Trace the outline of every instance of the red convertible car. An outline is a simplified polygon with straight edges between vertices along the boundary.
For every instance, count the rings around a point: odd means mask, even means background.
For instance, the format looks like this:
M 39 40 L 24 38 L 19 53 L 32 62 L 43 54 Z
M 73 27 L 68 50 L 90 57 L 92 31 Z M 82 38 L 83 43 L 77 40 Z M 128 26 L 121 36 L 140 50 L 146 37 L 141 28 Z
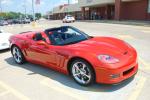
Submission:
M 115 38 L 109 37 L 95 37 L 89 36 L 83 32 L 74 27 L 68 26 L 63 26 L 61 27 L 53 28 L 45 30 L 46 31 L 30 32 L 25 32 L 15 35 L 10 38 L 11 47 L 11 51 L 14 59 L 18 64 L 22 64 L 26 61 L 38 64 L 49 67 L 53 69 L 72 76 L 75 81 L 79 84 L 85 86 L 91 85 L 92 83 L 97 82 L 95 83 L 114 84 L 119 83 L 135 75 L 138 69 L 137 54 L 135 49 L 127 43 L 121 40 Z

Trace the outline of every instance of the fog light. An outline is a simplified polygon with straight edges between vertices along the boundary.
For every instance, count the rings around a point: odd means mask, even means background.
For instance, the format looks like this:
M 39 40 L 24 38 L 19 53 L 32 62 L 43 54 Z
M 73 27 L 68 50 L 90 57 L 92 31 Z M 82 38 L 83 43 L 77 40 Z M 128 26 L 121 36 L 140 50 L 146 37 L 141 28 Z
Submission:
M 109 76 L 112 78 L 119 78 L 120 76 L 120 74 L 113 74 Z

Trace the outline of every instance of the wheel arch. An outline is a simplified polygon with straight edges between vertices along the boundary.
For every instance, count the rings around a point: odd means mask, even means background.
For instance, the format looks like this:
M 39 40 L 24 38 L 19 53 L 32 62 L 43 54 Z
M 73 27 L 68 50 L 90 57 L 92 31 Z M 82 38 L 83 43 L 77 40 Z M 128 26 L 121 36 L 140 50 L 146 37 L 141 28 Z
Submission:
M 22 62 L 18 64 L 22 64 L 27 61 L 26 60 L 26 59 L 22 51 L 21 52 L 21 48 L 17 45 L 15 44 L 11 44 L 10 48 L 12 56 L 13 54 L 13 47 L 17 47 L 19 49 L 22 56 Z
M 12 54 L 12 50 L 14 46 L 18 47 L 21 51 L 24 57 L 25 57 L 25 53 L 21 50 L 21 46 L 16 44 L 11 44 L 10 49 Z

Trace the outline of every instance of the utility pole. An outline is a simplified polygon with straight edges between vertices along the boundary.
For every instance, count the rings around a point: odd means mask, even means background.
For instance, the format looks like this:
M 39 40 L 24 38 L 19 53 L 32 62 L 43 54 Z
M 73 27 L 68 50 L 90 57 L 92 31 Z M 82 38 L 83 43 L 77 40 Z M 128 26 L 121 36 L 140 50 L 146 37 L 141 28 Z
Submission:
M 68 6 L 70 4 L 70 0 L 68 0 Z
M 26 8 L 26 0 L 24 0 L 24 6 L 23 4 L 24 8 L 24 12 L 25 10 L 24 14 L 25 12 L 25 19 L 27 17 Z
M 35 21 L 35 17 L 34 6 L 34 0 L 32 0 L 32 7 L 33 19 L 34 23 Z

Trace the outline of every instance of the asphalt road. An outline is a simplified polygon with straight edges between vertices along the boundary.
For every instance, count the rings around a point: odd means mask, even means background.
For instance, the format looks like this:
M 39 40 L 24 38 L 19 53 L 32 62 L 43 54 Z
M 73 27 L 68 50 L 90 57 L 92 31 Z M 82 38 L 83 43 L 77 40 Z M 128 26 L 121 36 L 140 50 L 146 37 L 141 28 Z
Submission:
M 4 31 L 9 32 L 15 34 L 25 31 L 36 30 L 42 30 L 48 28 L 60 26 L 65 25 L 69 25 L 74 26 L 86 32 L 90 35 L 99 36 L 105 36 L 114 37 L 122 39 L 130 44 L 135 47 L 138 53 L 139 61 L 139 70 L 136 76 L 120 84 L 114 85 L 110 85 L 96 84 L 92 86 L 88 87 L 82 87 L 75 83 L 70 77 L 39 65 L 28 63 L 21 65 L 16 64 L 13 59 L 11 55 L 9 50 L 0 51 L 0 100 L 150 100 L 150 79 L 149 81 L 150 75 L 150 47 L 150 27 L 124 25 L 114 24 L 97 23 L 79 22 L 64 24 L 60 21 L 48 21 L 42 20 L 44 21 L 37 22 L 35 26 L 31 24 L 21 25 L 17 25 L 5 26 L 1 27 Z

